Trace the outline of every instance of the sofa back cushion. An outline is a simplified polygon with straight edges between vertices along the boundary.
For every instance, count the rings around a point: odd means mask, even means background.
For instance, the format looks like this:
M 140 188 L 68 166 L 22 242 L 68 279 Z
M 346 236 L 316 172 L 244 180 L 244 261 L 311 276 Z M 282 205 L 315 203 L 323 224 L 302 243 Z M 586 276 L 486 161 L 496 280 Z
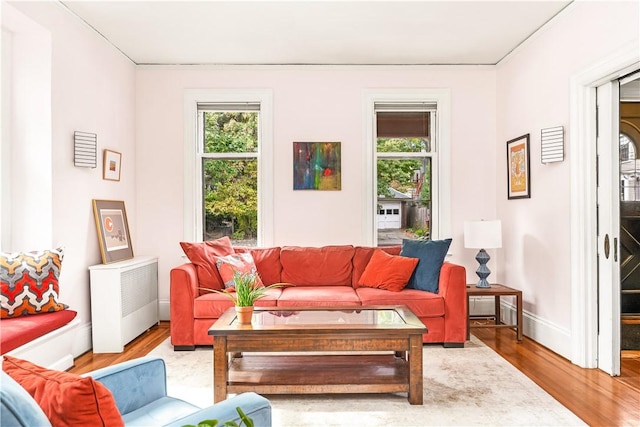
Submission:
M 191 263 L 195 264 L 198 277 L 199 287 L 220 290 L 224 289 L 223 282 L 216 266 L 216 257 L 229 255 L 235 253 L 230 238 L 226 236 L 212 241 L 192 243 L 188 242 L 180 242 L 180 245 Z M 207 291 L 200 291 L 201 295 Z
M 266 286 L 281 282 L 281 274 L 282 268 L 280 260 L 281 247 L 263 248 L 239 247 L 234 247 L 235 253 L 242 253 L 249 252 L 253 257 L 257 270 L 262 282 Z
M 281 282 L 291 283 L 297 286 L 352 286 L 352 261 L 355 251 L 354 247 L 350 245 L 342 246 L 308 247 L 300 247 L 286 246 L 281 249 L 280 258 L 282 267 Z
M 391 255 L 399 255 L 402 247 L 401 245 L 393 245 L 395 246 L 375 247 L 366 247 L 356 246 L 354 252 L 353 263 L 352 286 L 356 288 L 362 287 L 358 283 L 374 252 L 377 249 L 381 250 Z

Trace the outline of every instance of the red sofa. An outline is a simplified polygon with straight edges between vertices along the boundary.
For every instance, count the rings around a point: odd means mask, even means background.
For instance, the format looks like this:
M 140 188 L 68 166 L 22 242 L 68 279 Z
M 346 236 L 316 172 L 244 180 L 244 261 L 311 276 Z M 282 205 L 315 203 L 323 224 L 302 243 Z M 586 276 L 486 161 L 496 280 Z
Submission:
M 462 347 L 466 339 L 467 316 L 466 273 L 464 267 L 452 263 L 444 262 L 440 271 L 438 293 L 406 288 L 398 292 L 359 286 L 358 281 L 376 248 L 345 246 L 310 247 L 232 248 L 236 253 L 250 252 L 255 262 L 257 270 L 265 285 L 283 282 L 295 284 L 290 287 L 270 289 L 268 295 L 257 302 L 256 306 L 289 307 L 314 306 L 338 306 L 351 307 L 381 305 L 407 305 L 427 327 L 429 332 L 423 335 L 424 343 L 442 343 L 447 347 Z M 193 263 L 186 263 L 172 269 L 170 275 L 171 342 L 175 350 L 192 350 L 197 345 L 212 345 L 212 338 L 207 332 L 210 326 L 233 304 L 227 296 L 198 289 L 204 287 L 222 287 L 213 260 L 214 251 L 206 242 L 183 248 Z M 379 248 L 390 254 L 396 255 L 400 254 L 401 246 Z

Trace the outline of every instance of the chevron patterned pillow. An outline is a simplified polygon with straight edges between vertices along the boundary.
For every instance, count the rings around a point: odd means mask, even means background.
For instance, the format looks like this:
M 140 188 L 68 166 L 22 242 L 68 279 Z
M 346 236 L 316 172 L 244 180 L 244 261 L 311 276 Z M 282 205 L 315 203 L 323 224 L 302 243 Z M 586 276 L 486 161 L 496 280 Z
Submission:
M 28 252 L 0 253 L 0 318 L 7 318 L 58 311 L 68 308 L 68 306 L 59 302 L 59 278 L 64 251 L 63 247 L 58 249 Z

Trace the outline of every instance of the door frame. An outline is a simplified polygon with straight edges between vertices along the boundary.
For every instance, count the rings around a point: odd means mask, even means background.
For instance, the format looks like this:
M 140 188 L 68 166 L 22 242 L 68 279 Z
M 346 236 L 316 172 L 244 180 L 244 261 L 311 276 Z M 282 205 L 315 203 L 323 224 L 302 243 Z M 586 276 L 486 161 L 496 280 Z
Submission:
M 571 362 L 585 368 L 598 368 L 598 288 L 597 267 L 596 202 L 596 87 L 606 82 L 617 79 L 640 67 L 640 57 L 637 42 L 630 42 L 617 50 L 615 54 L 596 63 L 571 77 L 570 82 L 570 135 L 569 139 L 571 195 L 571 252 L 570 257 L 571 281 Z M 611 329 L 614 325 L 599 325 Z

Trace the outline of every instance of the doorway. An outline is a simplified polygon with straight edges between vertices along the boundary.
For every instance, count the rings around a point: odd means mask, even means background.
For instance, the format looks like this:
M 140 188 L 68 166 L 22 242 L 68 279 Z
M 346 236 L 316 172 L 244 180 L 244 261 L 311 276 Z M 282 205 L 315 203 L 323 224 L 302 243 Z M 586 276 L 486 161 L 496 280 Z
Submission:
M 623 370 L 625 359 L 638 357 L 640 353 L 640 73 L 636 73 L 627 77 L 620 79 L 619 128 L 620 160 L 620 253 L 621 257 L 620 272 L 620 301 L 621 309 L 620 344 Z
M 596 121 L 596 88 L 608 82 L 615 81 L 632 72 L 640 69 L 640 57 L 636 44 L 629 43 L 609 56 L 602 58 L 571 77 L 570 82 L 570 126 L 569 141 L 571 169 L 571 299 L 571 350 L 570 361 L 583 368 L 600 368 L 608 372 L 600 366 L 600 330 L 608 330 L 612 337 L 614 325 L 620 325 L 619 318 L 601 319 L 599 315 L 600 298 L 598 262 L 600 258 L 599 252 L 603 245 L 598 236 L 602 230 L 598 230 L 598 219 L 596 190 L 598 183 L 598 172 L 596 168 Z M 608 351 L 612 354 L 610 358 L 619 360 L 620 350 L 618 345 L 616 358 L 611 345 Z M 614 137 L 616 150 L 609 151 L 618 152 L 618 133 Z M 601 286 L 606 290 L 613 296 L 610 286 Z M 620 117 L 616 116 L 616 126 Z M 608 284 L 613 283 L 609 278 Z
M 596 211 L 597 225 L 598 277 L 597 308 L 598 314 L 597 367 L 612 375 L 620 375 L 628 352 L 640 351 L 640 158 L 640 80 L 640 73 L 635 73 L 599 85 L 596 90 L 597 108 L 596 142 L 597 198 Z

